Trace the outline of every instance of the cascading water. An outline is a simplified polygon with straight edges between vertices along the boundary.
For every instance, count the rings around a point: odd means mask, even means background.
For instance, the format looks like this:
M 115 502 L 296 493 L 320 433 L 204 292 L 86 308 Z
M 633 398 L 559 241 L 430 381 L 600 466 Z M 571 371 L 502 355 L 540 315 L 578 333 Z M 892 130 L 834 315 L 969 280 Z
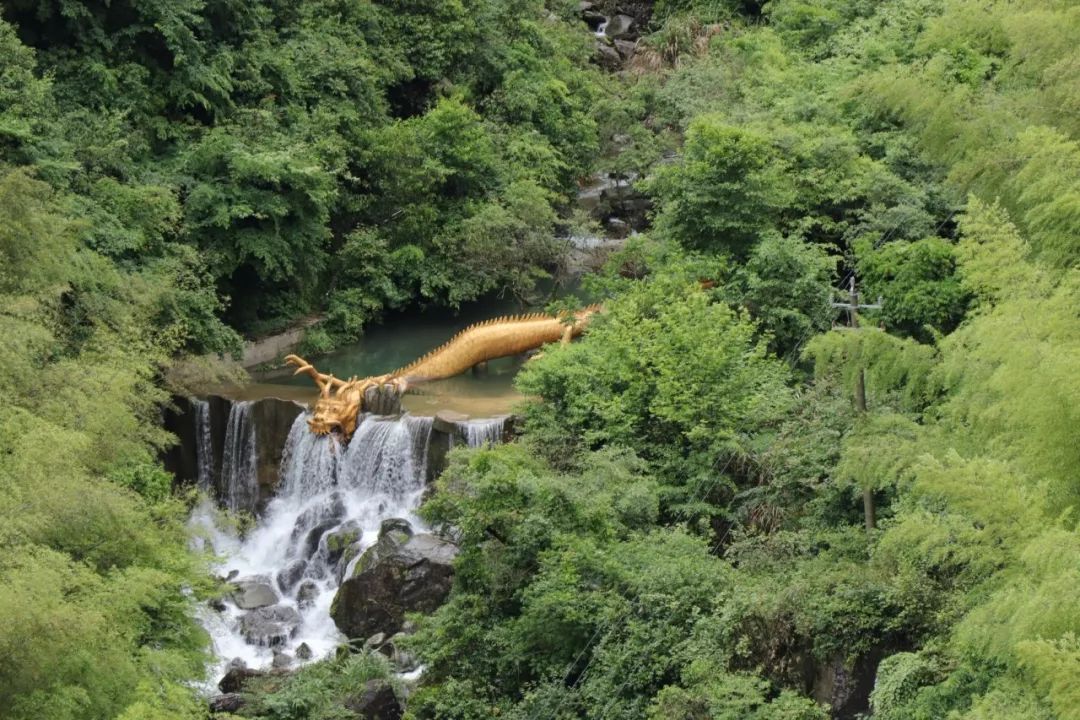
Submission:
M 194 410 L 195 422 L 196 455 L 198 476 L 197 478 L 198 488 L 204 492 L 211 492 L 213 487 L 214 469 L 210 412 L 210 405 L 208 401 L 191 397 L 190 402 Z
M 285 446 L 278 494 L 268 505 L 259 523 L 243 538 L 218 526 L 214 504 L 208 501 L 194 511 L 192 522 L 220 559 L 218 569 L 224 576 L 234 572 L 236 581 L 257 589 L 253 595 L 238 594 L 226 601 L 224 611 L 204 613 L 205 624 L 212 637 L 218 663 L 211 677 L 217 679 L 232 658 L 240 658 L 250 668 L 270 666 L 278 652 L 296 655 L 303 644 L 315 660 L 331 651 L 343 640 L 328 612 L 338 586 L 364 549 L 376 541 L 382 521 L 392 517 L 406 518 L 415 526 L 423 526 L 413 512 L 419 504 L 423 490 L 432 418 L 364 416 L 347 448 L 332 436 L 316 436 L 306 427 L 310 413 L 303 413 L 294 421 Z M 343 558 L 342 547 L 328 544 L 329 539 L 346 537 L 354 552 Z M 238 422 L 233 441 L 242 435 Z
M 472 448 L 501 443 L 505 429 L 506 417 L 499 418 L 470 420 L 464 424 L 464 429 L 467 446 Z
M 237 401 L 231 405 L 225 434 L 221 476 L 223 500 L 227 508 L 232 511 L 253 510 L 258 492 L 257 479 L 257 451 L 254 424 L 252 418 L 253 401 Z

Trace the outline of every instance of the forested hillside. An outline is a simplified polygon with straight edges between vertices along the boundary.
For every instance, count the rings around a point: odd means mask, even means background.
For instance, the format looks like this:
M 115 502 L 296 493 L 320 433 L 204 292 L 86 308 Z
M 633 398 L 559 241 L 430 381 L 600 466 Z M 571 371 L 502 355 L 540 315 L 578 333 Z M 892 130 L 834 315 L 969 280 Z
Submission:
M 579 342 L 547 348 L 518 375 L 524 428 L 512 444 L 455 452 L 420 513 L 459 548 L 450 598 L 406 640 L 425 670 L 406 700 L 406 718 L 708 719 L 1080 720 L 1080 132 L 1080 6 L 1068 0 L 666 0 L 628 3 L 549 0 L 318 0 L 300 3 L 229 0 L 8 1 L 0 5 L 0 376 L 5 403 L 0 442 L 0 717 L 67 719 L 206 718 L 206 703 L 196 690 L 210 651 L 195 606 L 219 591 L 207 558 L 190 550 L 185 520 L 193 500 L 161 466 L 169 367 L 193 356 L 236 352 L 240 341 L 316 317 L 305 344 L 315 352 L 355 339 L 391 309 L 446 307 L 505 293 L 524 297 L 565 263 L 579 183 L 596 171 L 627 177 L 652 200 L 647 225 L 584 284 L 603 307 Z M 238 716 L 280 720 L 353 717 L 340 701 L 384 669 L 380 658 L 344 652 L 253 691 Z M 623 11 L 638 37 L 618 52 L 587 23 Z M 841 309 L 853 281 L 865 305 L 855 329 Z

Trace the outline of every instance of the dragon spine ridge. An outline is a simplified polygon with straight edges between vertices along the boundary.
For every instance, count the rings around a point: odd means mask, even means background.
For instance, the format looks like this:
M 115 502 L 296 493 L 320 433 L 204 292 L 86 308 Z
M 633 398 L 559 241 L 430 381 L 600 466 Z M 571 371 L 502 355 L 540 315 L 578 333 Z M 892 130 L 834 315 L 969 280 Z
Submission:
M 458 332 L 446 342 L 410 363 L 388 374 L 360 379 L 355 377 L 343 380 L 318 372 L 311 364 L 295 355 L 286 356 L 285 361 L 298 367 L 294 374 L 307 373 L 321 390 L 309 422 L 312 431 L 320 435 L 338 431 L 348 440 L 356 429 L 359 413 L 364 409 L 366 392 L 373 388 L 391 387 L 398 393 L 404 393 L 414 384 L 454 376 L 481 362 L 536 349 L 546 343 L 559 341 L 566 342 L 583 331 L 591 316 L 602 308 L 598 305 L 591 305 L 572 314 L 556 316 L 543 313 L 531 313 L 498 317 L 474 323 Z M 563 322 L 573 316 L 573 323 Z
M 448 340 L 441 345 L 429 351 L 412 362 L 393 371 L 389 374 L 389 378 L 396 378 L 409 371 L 413 370 L 432 358 L 448 349 L 451 345 L 460 340 L 471 331 L 496 324 L 526 322 L 532 320 L 549 320 L 561 318 L 540 312 L 501 316 L 473 323 L 457 332 Z M 599 311 L 601 305 L 595 304 L 584 308 L 575 314 L 587 315 Z M 499 356 L 492 356 L 491 360 Z

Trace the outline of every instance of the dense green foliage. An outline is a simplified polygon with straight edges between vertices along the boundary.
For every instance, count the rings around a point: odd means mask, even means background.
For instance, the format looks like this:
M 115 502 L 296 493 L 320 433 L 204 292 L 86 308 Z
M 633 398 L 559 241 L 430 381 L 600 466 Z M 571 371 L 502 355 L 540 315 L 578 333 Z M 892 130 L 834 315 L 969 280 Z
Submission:
M 124 265 L 147 266 L 163 257 L 187 263 L 184 288 L 197 296 L 176 309 L 190 349 L 220 351 L 233 347 L 233 338 L 212 322 L 215 311 L 235 329 L 249 334 L 272 330 L 308 314 L 326 314 L 313 342 L 338 342 L 355 336 L 385 309 L 432 303 L 453 306 L 495 291 L 526 294 L 558 259 L 561 245 L 554 240 L 557 216 L 599 145 L 590 106 L 600 92 L 583 34 L 535 0 L 371 3 L 360 0 L 258 4 L 225 1 L 65 2 L 9 2 L 0 25 L 6 93 L 33 86 L 5 103 L 1 128 L 8 163 L 37 165 L 50 181 L 74 192 L 77 214 L 89 220 L 86 243 Z
M 389 662 L 382 655 L 372 652 L 353 654 L 345 653 L 340 657 L 306 666 L 290 674 L 257 678 L 246 683 L 243 691 L 246 702 L 236 715 L 226 717 L 251 718 L 259 720 L 293 720 L 299 718 L 307 720 L 344 720 L 357 717 L 346 707 L 362 699 L 365 683 L 375 680 L 384 680 L 394 683 Z
M 926 2 L 844 3 L 771 0 L 757 19 L 742 3 L 657 3 L 654 27 L 619 103 L 632 141 L 630 160 L 645 170 L 674 136 L 683 138 L 680 157 L 655 166 L 647 186 L 658 205 L 652 237 L 614 260 L 612 270 L 644 279 L 602 281 L 607 311 L 576 346 L 550 350 L 522 374 L 519 385 L 534 399 L 521 445 L 457 456 L 424 512 L 459 535 L 464 550 L 452 600 L 424 624 L 414 646 L 430 664 L 427 684 L 409 710 L 416 718 L 808 718 L 864 712 L 880 718 L 1077 718 L 1077 501 L 1078 306 L 1075 83 L 1078 16 L 1069 3 Z M 829 331 L 828 283 L 843 291 L 853 272 L 867 298 L 882 297 L 884 309 L 863 314 L 863 329 Z M 821 683 L 841 669 L 866 707 Z M 864 370 L 869 413 L 857 416 L 851 400 L 859 370 Z M 864 489 L 877 501 L 878 527 L 862 529 Z M 845 259 L 836 277 L 830 256 Z
M 247 2 L 218 0 L 14 3 L 0 19 L 0 381 L 6 410 L 0 421 L 0 704 L 11 718 L 193 718 L 205 713 L 186 683 L 200 675 L 205 647 L 183 588 L 201 589 L 199 562 L 186 552 L 183 511 L 155 457 L 170 439 L 157 428 L 164 368 L 179 354 L 236 349 L 238 340 L 316 313 L 325 319 L 308 340 L 321 349 L 355 336 L 387 309 L 435 303 L 452 307 L 496 291 L 526 294 L 558 259 L 576 180 L 593 169 L 636 174 L 655 205 L 650 225 L 589 282 L 605 308 L 578 343 L 546 349 L 518 378 L 528 401 L 522 438 L 506 447 L 454 452 L 423 517 L 461 546 L 452 594 L 408 642 L 427 668 L 407 707 L 411 719 L 614 718 L 1080 720 L 1080 540 L 1077 529 L 1080 399 L 1080 9 L 1066 0 L 663 0 L 624 74 L 603 76 L 588 63 L 591 39 L 574 3 L 523 0 Z M 363 653 L 313 665 L 287 679 L 271 678 L 249 698 L 248 717 L 335 718 L 356 687 L 388 669 Z M 882 305 L 850 329 L 832 305 L 852 280 Z M 864 528 L 863 496 L 876 504 L 877 527 Z M 860 377 L 865 378 L 866 413 L 852 401 Z
M 183 503 L 170 497 L 171 478 L 157 466 L 154 452 L 166 439 L 158 426 L 158 406 L 168 398 L 154 383 L 154 369 L 162 360 L 173 329 L 164 326 L 157 338 L 149 330 L 169 289 L 156 286 L 152 270 L 128 276 L 92 249 L 77 243 L 78 226 L 69 218 L 61 197 L 25 171 L 7 169 L 0 178 L 0 295 L 1 387 L 6 407 L 0 422 L 0 616 L 0 647 L 6 659 L 0 672 L 0 702 L 10 718 L 185 718 L 198 708 L 183 682 L 202 673 L 205 638 L 191 616 L 191 606 L 181 586 L 199 584 L 198 567 L 187 554 Z

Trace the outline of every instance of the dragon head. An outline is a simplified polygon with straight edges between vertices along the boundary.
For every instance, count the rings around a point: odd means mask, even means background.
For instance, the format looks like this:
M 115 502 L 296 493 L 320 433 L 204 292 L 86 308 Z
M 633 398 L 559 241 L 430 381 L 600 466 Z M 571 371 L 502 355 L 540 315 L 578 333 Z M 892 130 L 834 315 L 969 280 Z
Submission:
M 317 435 L 339 434 L 347 443 L 355 432 L 360 414 L 364 409 L 365 395 L 370 388 L 391 385 L 399 392 L 404 392 L 404 382 L 389 375 L 376 376 L 360 379 L 354 377 L 347 380 L 340 380 L 332 375 L 320 373 L 309 363 L 295 355 L 288 355 L 285 359 L 286 363 L 294 365 L 298 368 L 294 374 L 308 374 L 319 388 L 320 394 L 313 408 L 308 423 L 310 430 Z
M 339 434 L 346 442 L 355 431 L 359 414 L 362 408 L 362 394 L 354 392 L 350 387 L 344 392 L 339 391 L 332 394 L 323 392 L 316 402 L 308 422 L 310 430 L 317 435 L 328 435 L 332 433 Z

